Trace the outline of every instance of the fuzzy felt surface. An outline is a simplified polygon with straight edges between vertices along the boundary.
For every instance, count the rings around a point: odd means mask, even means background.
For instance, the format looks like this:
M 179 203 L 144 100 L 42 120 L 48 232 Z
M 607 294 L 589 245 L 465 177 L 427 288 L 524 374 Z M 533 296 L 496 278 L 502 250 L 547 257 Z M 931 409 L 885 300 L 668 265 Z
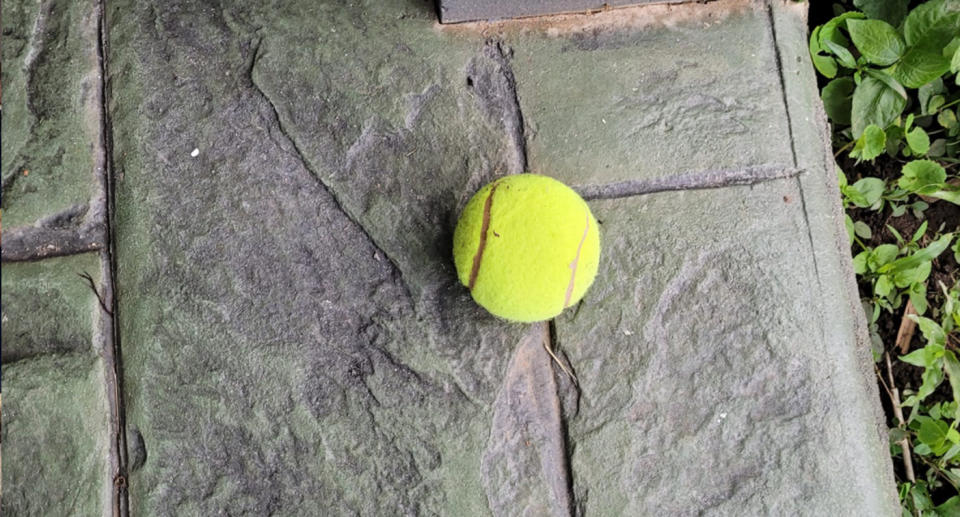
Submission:
M 600 259 L 600 238 L 598 225 L 587 204 L 577 193 L 562 183 L 549 177 L 535 174 L 518 174 L 495 180 L 478 191 L 464 208 L 454 233 L 454 259 L 460 282 L 469 288 L 475 301 L 496 316 L 512 321 L 523 322 L 543 321 L 554 317 L 581 299 L 595 278 Z

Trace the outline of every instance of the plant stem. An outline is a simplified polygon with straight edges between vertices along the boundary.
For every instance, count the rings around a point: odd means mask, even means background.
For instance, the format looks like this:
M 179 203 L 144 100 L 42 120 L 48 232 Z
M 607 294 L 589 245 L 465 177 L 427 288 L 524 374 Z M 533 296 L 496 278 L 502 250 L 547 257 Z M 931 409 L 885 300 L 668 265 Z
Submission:
M 941 477 L 950 485 L 956 490 L 960 493 L 960 488 L 947 476 L 939 466 L 932 462 L 921 456 L 918 456 L 924 463 L 930 467 Z
M 889 352 L 884 352 L 889 384 L 889 393 L 891 397 L 892 406 L 894 414 L 898 422 L 898 427 L 902 428 L 906 431 L 905 421 L 903 416 L 899 394 L 899 391 L 894 382 L 890 357 Z M 903 452 L 903 460 L 906 477 L 912 483 L 916 482 L 910 447 L 910 443 L 909 436 L 905 436 L 899 443 Z
M 850 147 L 855 144 L 855 141 L 850 142 L 839 149 L 836 152 L 834 157 L 837 158 L 842 152 L 846 150 Z

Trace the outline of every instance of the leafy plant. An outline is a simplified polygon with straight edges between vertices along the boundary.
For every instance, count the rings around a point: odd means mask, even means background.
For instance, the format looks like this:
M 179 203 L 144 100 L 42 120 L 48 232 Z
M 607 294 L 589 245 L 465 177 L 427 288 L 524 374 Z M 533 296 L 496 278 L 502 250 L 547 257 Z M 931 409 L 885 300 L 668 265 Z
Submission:
M 826 80 L 820 95 L 833 128 L 833 138 L 837 156 L 847 152 L 861 176 L 849 179 L 838 169 L 839 185 L 847 215 L 845 221 L 854 255 L 853 263 L 862 291 L 876 361 L 886 359 L 888 382 L 877 372 L 892 404 L 895 427 L 890 429 L 891 454 L 902 461 L 899 489 L 904 515 L 960 515 L 960 431 L 958 427 L 960 382 L 960 281 L 927 289 L 932 272 L 951 258 L 960 261 L 960 240 L 950 233 L 928 237 L 927 211 L 934 202 L 960 204 L 960 179 L 956 175 L 960 145 L 960 125 L 957 120 L 960 90 L 960 0 L 930 0 L 910 10 L 911 0 L 851 0 L 839 0 L 847 5 L 834 4 L 834 17 L 811 31 L 809 44 L 813 65 Z M 900 319 L 901 310 L 907 320 L 901 321 L 897 344 L 906 353 L 896 362 L 879 332 Z M 894 374 L 894 362 L 899 370 L 922 368 L 920 386 L 912 389 L 907 381 L 902 403 Z M 907 240 L 893 226 L 914 228 L 890 220 L 907 215 L 922 222 Z M 907 353 L 913 333 L 910 320 L 921 329 L 923 346 Z M 879 164 L 875 173 L 870 173 L 864 161 Z M 881 237 L 893 236 L 884 243 L 877 231 L 890 221 Z M 915 460 L 923 470 L 913 470 Z
M 945 234 L 924 248 L 920 248 L 918 243 L 928 229 L 925 221 L 908 242 L 893 227 L 887 227 L 897 238 L 898 244 L 882 244 L 874 248 L 863 246 L 863 250 L 853 258 L 854 271 L 872 286 L 873 298 L 870 300 L 873 308 L 871 322 L 876 321 L 882 308 L 892 312 L 901 307 L 904 295 L 909 297 L 918 314 L 924 314 L 927 309 L 927 279 L 930 275 L 932 261 L 948 248 L 953 238 L 953 234 Z
M 955 347 L 950 341 L 959 339 L 952 333 L 960 322 L 960 283 L 949 290 L 941 284 L 941 288 L 946 296 L 943 304 L 937 312 L 941 317 L 940 323 L 930 318 L 911 316 L 922 332 L 925 346 L 899 358 L 904 362 L 923 368 L 922 383 L 916 393 L 907 390 L 902 406 L 911 408 L 909 418 L 899 426 L 891 430 L 892 453 L 896 457 L 905 454 L 900 444 L 913 442 L 913 454 L 927 467 L 924 477 L 900 484 L 900 495 L 904 510 L 911 515 L 960 515 L 960 495 L 954 495 L 939 505 L 934 504 L 930 491 L 948 485 L 956 492 L 960 492 L 960 433 L 958 429 L 958 401 L 960 397 L 960 364 Z M 928 404 L 924 402 L 945 379 L 950 383 L 953 401 Z
M 832 79 L 823 89 L 821 94 L 828 116 L 853 148 L 852 157 L 870 161 L 882 153 L 955 158 L 958 150 L 959 129 L 956 106 L 960 101 L 960 96 L 947 90 L 942 79 L 960 72 L 960 3 L 949 0 L 930 0 L 904 15 L 907 3 L 885 0 L 854 2 L 865 10 L 845 12 L 813 30 L 808 44 L 814 65 L 824 77 Z M 953 82 L 960 85 L 960 78 L 954 77 Z M 909 106 L 910 112 L 903 116 Z

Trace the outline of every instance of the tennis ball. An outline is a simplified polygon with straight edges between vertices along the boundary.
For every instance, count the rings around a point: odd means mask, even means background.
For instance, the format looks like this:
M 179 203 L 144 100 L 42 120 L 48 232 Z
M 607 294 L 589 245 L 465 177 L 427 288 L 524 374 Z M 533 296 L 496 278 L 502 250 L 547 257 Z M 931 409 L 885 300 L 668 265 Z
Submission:
M 488 184 L 478 191 L 465 206 L 455 230 L 453 242 L 455 264 L 460 282 L 469 288 L 475 301 L 494 315 L 510 321 L 523 322 L 543 321 L 554 317 L 583 297 L 595 278 L 600 258 L 600 241 L 597 223 L 586 202 L 573 190 L 555 179 L 535 174 L 521 174 L 503 177 Z

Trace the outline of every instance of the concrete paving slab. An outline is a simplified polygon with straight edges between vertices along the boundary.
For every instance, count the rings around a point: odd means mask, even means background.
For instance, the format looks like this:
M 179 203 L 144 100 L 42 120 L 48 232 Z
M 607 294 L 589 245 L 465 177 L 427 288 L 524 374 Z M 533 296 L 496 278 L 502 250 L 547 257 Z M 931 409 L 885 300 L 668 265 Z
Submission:
M 293 6 L 281 11 L 210 11 L 188 3 L 159 7 L 137 2 L 110 12 L 113 66 L 115 151 L 123 178 L 118 185 L 118 231 L 119 283 L 125 286 L 120 316 L 130 442 L 144 445 L 130 456 L 147 458 L 131 465 L 131 512 L 152 515 L 235 513 L 484 514 L 488 506 L 481 465 L 490 435 L 490 415 L 511 350 L 526 332 L 485 315 L 457 285 L 448 251 L 457 205 L 486 179 L 510 166 L 512 141 L 502 129 L 500 91 L 504 89 L 493 50 L 485 51 L 483 42 L 438 39 L 429 10 L 379 10 L 372 20 L 360 9 Z M 478 69 L 476 87 L 486 89 L 488 98 L 471 92 L 466 80 L 469 65 Z M 449 49 L 451 63 L 436 58 Z
M 594 514 L 663 510 L 681 514 L 789 513 L 814 515 L 857 506 L 878 515 L 897 514 L 896 498 L 846 252 L 826 134 L 805 49 L 803 5 L 739 0 L 507 23 L 440 26 L 431 3 L 414 1 L 368 6 L 287 2 L 280 9 L 238 4 L 216 9 L 188 2 L 108 2 L 105 23 L 112 176 L 116 180 L 115 255 L 123 391 L 126 443 L 115 459 L 133 514 Z M 474 305 L 454 274 L 449 245 L 458 210 L 477 189 L 495 177 L 530 170 L 558 177 L 587 193 L 604 225 L 601 277 L 582 305 L 550 324 L 510 325 Z M 40 365 L 14 378 L 44 378 L 77 370 L 39 355 L 5 367 Z M 580 377 L 579 390 L 551 359 L 545 346 Z
M 40 356 L 11 363 L 5 360 L 2 369 L 4 384 L 2 439 L 3 447 L 3 496 L 0 508 L 4 515 L 44 516 L 49 515 L 104 515 L 109 505 L 109 495 L 112 483 L 107 461 L 110 444 L 107 425 L 108 413 L 103 392 L 103 366 L 94 354 L 88 353 L 71 353 Z
M 582 392 L 577 414 L 568 420 L 575 497 L 584 515 L 644 515 L 661 512 L 673 515 L 820 515 L 833 512 L 880 515 L 891 512 L 889 485 L 871 474 L 889 469 L 889 458 L 870 424 L 849 429 L 850 410 L 841 403 L 849 386 L 832 379 L 849 376 L 833 347 L 822 339 L 824 322 L 820 314 L 816 272 L 810 259 L 806 218 L 797 181 L 786 179 L 750 186 L 670 193 L 592 203 L 605 237 L 605 267 L 580 311 L 557 318 L 558 342 L 576 369 Z
M 2 8 L 3 37 L 2 56 L 3 114 L 0 135 L 3 145 L 0 167 L 2 174 L 2 205 L 5 228 L 28 225 L 42 218 L 88 202 L 96 190 L 94 147 L 100 144 L 92 130 L 97 124 L 99 82 L 97 55 L 96 1 L 82 0 L 74 2 L 4 2 Z
M 82 254 L 77 256 L 55 258 L 40 262 L 16 263 L 5 263 L 0 271 L 2 278 L 2 362 L 7 363 L 42 354 L 74 352 L 91 354 L 95 314 L 100 311 L 99 301 L 87 281 L 80 275 L 88 275 L 98 286 L 100 282 L 100 259 L 94 254 Z
M 527 128 L 527 155 L 531 171 L 555 176 L 572 185 L 600 184 L 660 177 L 718 169 L 736 170 L 752 166 L 789 167 L 791 158 L 775 49 L 766 11 L 751 2 L 741 1 L 723 5 L 657 6 L 609 11 L 590 17 L 576 16 L 507 22 L 497 25 L 515 52 L 512 62 L 517 81 L 517 94 Z

